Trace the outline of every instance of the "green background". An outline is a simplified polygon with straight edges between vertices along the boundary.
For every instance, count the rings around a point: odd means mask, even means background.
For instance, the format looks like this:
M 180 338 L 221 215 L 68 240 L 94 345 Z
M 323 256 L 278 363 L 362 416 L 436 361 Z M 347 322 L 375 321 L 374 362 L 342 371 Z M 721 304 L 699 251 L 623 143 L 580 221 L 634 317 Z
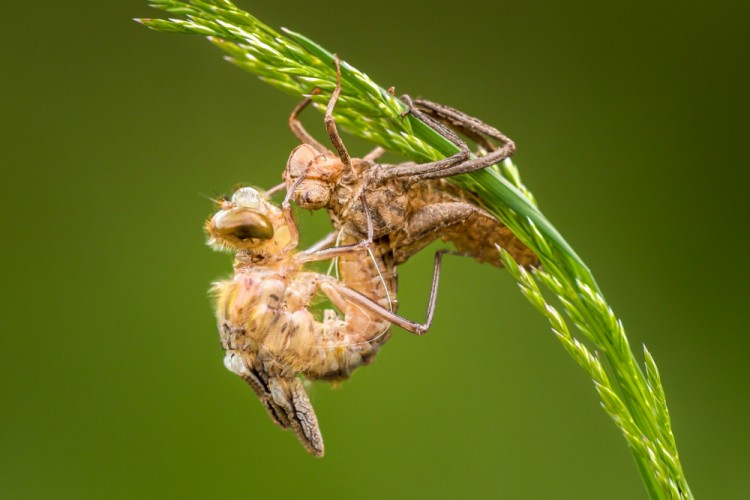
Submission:
M 4 6 L 2 102 L 2 300 L 0 360 L 0 495 L 4 498 L 509 498 L 629 499 L 646 497 L 625 441 L 601 409 L 591 382 L 569 357 L 505 272 L 464 259 L 446 260 L 435 324 L 422 339 L 397 330 L 375 363 L 335 390 L 320 383 L 310 390 L 328 447 L 323 460 L 307 456 L 291 434 L 275 428 L 246 385 L 225 369 L 206 289 L 212 280 L 229 274 L 230 258 L 205 248 L 201 225 L 213 207 L 201 194 L 212 196 L 243 182 L 267 187 L 276 184 L 295 141 L 285 124 L 294 100 L 222 61 L 218 51 L 201 39 L 150 32 L 130 19 L 160 15 L 140 0 L 110 2 L 18 2 Z M 747 273 L 748 12 L 729 2 L 443 2 L 259 1 L 238 3 L 272 26 L 288 26 L 337 52 L 382 85 L 450 104 L 498 126 L 517 141 L 516 162 L 545 214 L 587 262 L 627 330 L 634 350 L 646 342 L 660 366 L 686 475 L 697 498 L 748 498 L 749 439 Z M 432 258 L 428 251 L 401 268 L 401 313 L 413 319 L 423 318 Z M 302 215 L 302 230 L 310 241 L 325 232 L 325 220 Z M 356 155 L 365 152 L 365 144 L 349 140 Z

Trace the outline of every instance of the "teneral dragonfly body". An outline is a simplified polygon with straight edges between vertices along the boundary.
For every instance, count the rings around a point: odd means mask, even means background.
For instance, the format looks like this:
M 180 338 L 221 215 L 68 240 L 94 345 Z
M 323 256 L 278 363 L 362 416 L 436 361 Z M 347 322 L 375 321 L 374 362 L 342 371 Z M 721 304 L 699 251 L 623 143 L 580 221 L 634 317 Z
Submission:
M 320 457 L 325 451 L 315 414 L 300 378 L 334 380 L 346 379 L 357 367 L 371 362 L 387 336 L 389 326 L 395 323 L 414 333 L 423 334 L 429 326 L 414 323 L 397 316 L 389 306 L 394 300 L 395 290 L 389 288 L 390 275 L 379 272 L 380 267 L 386 267 L 378 248 L 368 244 L 357 244 L 297 252 L 298 237 L 296 225 L 288 208 L 279 209 L 253 188 L 240 188 L 206 224 L 210 245 L 217 249 L 229 250 L 235 254 L 234 273 L 232 278 L 214 283 L 217 319 L 227 368 L 245 380 L 257 394 L 273 420 L 283 428 L 291 428 L 308 451 Z M 342 268 L 357 290 L 328 275 L 306 270 L 305 263 L 336 257 L 342 259 Z M 322 315 L 316 315 L 311 306 L 320 295 L 327 297 L 336 308 L 323 311 Z

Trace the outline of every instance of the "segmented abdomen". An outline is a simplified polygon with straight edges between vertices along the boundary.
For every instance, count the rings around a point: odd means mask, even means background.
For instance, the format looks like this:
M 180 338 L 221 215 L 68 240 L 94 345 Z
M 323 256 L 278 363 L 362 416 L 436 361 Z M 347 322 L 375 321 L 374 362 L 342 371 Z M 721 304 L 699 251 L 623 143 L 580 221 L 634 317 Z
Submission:
M 387 338 L 390 324 L 372 313 L 346 302 L 338 305 L 342 313 L 329 309 L 317 314 L 310 309 L 320 283 L 327 277 L 311 272 L 297 272 L 286 275 L 240 271 L 232 280 L 216 283 L 214 287 L 217 303 L 217 317 L 224 349 L 242 357 L 247 366 L 254 367 L 271 376 L 290 377 L 301 374 L 311 379 L 337 380 L 346 378 L 359 366 L 371 362 L 379 347 Z M 362 287 L 357 290 L 388 308 L 389 303 L 385 287 L 369 257 L 365 254 L 357 264 L 363 269 L 355 269 L 354 263 L 347 258 L 342 261 L 341 277 L 349 277 Z M 384 279 L 393 279 L 389 272 L 385 270 Z
M 468 192 L 443 179 L 435 179 L 414 183 L 409 189 L 409 211 L 412 215 L 419 210 L 444 204 L 465 204 L 468 209 L 464 218 L 457 223 L 445 226 L 427 242 L 417 242 L 413 247 L 397 244 L 395 252 L 397 261 L 403 262 L 430 241 L 438 238 L 453 243 L 457 251 L 476 258 L 483 262 L 488 262 L 499 267 L 503 266 L 496 244 L 507 250 L 520 265 L 531 267 L 539 265 L 539 258 L 524 244 L 501 222 L 485 210 L 480 207 L 478 199 Z

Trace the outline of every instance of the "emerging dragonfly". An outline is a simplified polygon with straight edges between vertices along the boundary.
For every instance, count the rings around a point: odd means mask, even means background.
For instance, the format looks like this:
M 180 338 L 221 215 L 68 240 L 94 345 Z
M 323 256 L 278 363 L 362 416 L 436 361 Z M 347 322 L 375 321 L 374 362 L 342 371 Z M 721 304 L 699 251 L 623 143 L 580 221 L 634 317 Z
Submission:
M 538 257 L 512 234 L 501 222 L 480 207 L 477 199 L 444 178 L 493 165 L 512 155 L 515 150 L 514 143 L 497 129 L 450 107 L 423 100 L 412 101 L 407 95 L 402 98 L 412 113 L 460 148 L 460 152 L 446 159 L 420 164 L 379 165 L 375 162 L 385 151 L 380 147 L 360 160 L 350 156 L 338 132 L 333 115 L 334 108 L 341 92 L 340 62 L 336 58 L 337 84 L 326 109 L 325 125 L 337 155 L 331 152 L 307 132 L 297 118 L 300 112 L 312 102 L 311 96 L 304 99 L 293 111 L 289 120 L 290 127 L 302 144 L 291 153 L 283 176 L 287 190 L 292 190 L 295 203 L 306 209 L 327 209 L 335 228 L 351 240 L 362 240 L 366 235 L 367 227 L 364 205 L 371 207 L 374 238 L 390 248 L 396 266 L 438 238 L 451 241 L 459 252 L 502 267 L 497 245 L 509 251 L 516 261 L 525 266 L 536 266 L 539 262 Z M 442 121 L 471 138 L 489 153 L 472 159 L 468 147 L 458 136 L 435 119 Z M 489 138 L 499 140 L 503 144 L 497 148 Z
M 230 200 L 222 200 L 220 210 L 205 223 L 210 245 L 215 249 L 232 251 L 235 257 L 233 278 L 213 284 L 217 316 L 222 345 L 225 350 L 225 366 L 245 380 L 256 393 L 274 421 L 283 428 L 291 428 L 308 451 L 317 456 L 323 456 L 324 446 L 315 414 L 300 378 L 331 380 L 346 379 L 354 369 L 371 361 L 386 338 L 389 325 L 394 324 L 416 334 L 424 334 L 432 322 L 442 253 L 437 253 L 426 323 L 422 324 L 409 321 L 397 315 L 388 307 L 395 291 L 388 282 L 393 278 L 388 273 L 380 274 L 378 267 L 389 268 L 371 238 L 353 245 L 324 248 L 334 240 L 329 238 L 305 251 L 297 252 L 298 230 L 290 209 L 290 191 L 280 209 L 268 201 L 265 195 L 248 186 L 236 191 Z M 337 257 L 350 270 L 348 276 L 360 288 L 356 290 L 332 277 L 305 269 L 307 263 Z M 322 292 L 342 314 L 330 309 L 319 318 L 309 309 L 314 299 Z M 367 251 L 372 257 L 375 265 L 362 265 Z M 372 237 L 372 223 L 366 222 L 370 229 L 367 234 Z

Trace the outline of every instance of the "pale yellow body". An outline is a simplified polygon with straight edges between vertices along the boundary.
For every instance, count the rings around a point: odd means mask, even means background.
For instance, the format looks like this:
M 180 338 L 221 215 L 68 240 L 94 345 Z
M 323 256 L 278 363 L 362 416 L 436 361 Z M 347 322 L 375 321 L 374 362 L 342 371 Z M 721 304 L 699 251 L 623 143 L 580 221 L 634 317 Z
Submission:
M 301 374 L 310 379 L 328 379 L 333 380 L 347 378 L 354 369 L 370 360 L 382 342 L 372 340 L 387 331 L 389 323 L 373 314 L 348 302 L 336 294 L 334 279 L 317 273 L 302 271 L 298 264 L 291 258 L 265 266 L 253 266 L 237 268 L 233 279 L 215 283 L 216 308 L 222 343 L 229 357 L 236 355 L 241 356 L 247 365 L 260 366 L 271 376 L 289 377 Z M 330 309 L 323 312 L 323 318 L 316 318 L 310 308 L 322 288 L 344 315 Z
M 347 279 L 346 285 L 333 277 L 305 270 L 304 263 L 315 259 L 314 253 L 296 251 L 296 229 L 290 215 L 269 203 L 252 188 L 241 188 L 207 224 L 211 246 L 235 252 L 234 274 L 231 279 L 215 283 L 213 289 L 222 346 L 225 350 L 225 366 L 245 380 L 257 394 L 275 422 L 285 428 L 292 428 L 308 451 L 317 455 L 323 455 L 323 444 L 315 415 L 299 376 L 336 381 L 347 378 L 354 369 L 371 361 L 388 335 L 389 322 L 376 308 L 393 311 L 396 289 L 390 289 L 389 274 L 381 277 L 377 268 L 386 266 L 377 247 L 371 251 L 372 258 L 363 250 L 341 254 L 339 266 L 341 275 Z M 339 310 L 327 309 L 316 316 L 310 306 L 324 295 Z

